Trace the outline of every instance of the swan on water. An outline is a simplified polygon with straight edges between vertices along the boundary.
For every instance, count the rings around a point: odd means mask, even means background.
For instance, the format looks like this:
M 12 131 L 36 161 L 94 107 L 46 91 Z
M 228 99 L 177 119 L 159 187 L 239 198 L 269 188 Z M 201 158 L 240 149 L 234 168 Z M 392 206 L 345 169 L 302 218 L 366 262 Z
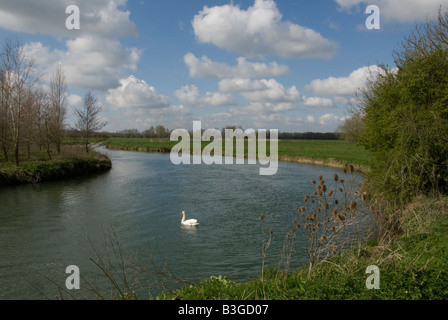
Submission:
M 198 225 L 198 223 L 196 219 L 193 219 L 185 220 L 186 216 L 185 210 L 184 212 L 183 210 L 181 214 L 183 215 L 181 223 L 183 225 L 191 226 Z

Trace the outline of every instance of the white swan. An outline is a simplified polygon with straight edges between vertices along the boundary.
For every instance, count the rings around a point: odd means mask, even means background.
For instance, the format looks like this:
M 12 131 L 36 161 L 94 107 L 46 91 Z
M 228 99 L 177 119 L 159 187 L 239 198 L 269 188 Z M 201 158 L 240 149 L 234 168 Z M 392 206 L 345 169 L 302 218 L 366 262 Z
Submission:
M 186 216 L 185 210 L 184 212 L 183 210 L 181 214 L 183 215 L 181 223 L 182 225 L 193 226 L 197 225 L 199 224 L 196 219 L 193 219 L 185 220 Z

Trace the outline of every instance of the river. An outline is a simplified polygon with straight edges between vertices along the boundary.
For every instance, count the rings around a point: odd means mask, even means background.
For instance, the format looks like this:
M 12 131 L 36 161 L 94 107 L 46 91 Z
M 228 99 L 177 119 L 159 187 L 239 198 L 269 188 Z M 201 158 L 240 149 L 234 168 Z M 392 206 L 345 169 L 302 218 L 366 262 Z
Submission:
M 104 150 L 111 158 L 113 166 L 109 172 L 98 175 L 32 185 L 5 187 L 0 188 L 0 299 L 53 299 L 70 298 L 83 299 L 98 298 L 98 290 L 104 298 L 111 298 L 109 280 L 93 261 L 101 257 L 106 267 L 112 261 L 116 281 L 120 283 L 121 266 L 119 262 L 124 260 L 127 279 L 140 300 L 184 284 L 180 280 L 193 282 L 220 275 L 227 276 L 234 281 L 244 281 L 257 277 L 261 270 L 262 227 L 273 230 L 272 244 L 268 251 L 266 263 L 269 267 L 278 264 L 285 236 L 291 226 L 291 220 L 297 216 L 297 208 L 302 205 L 304 196 L 314 190 L 311 181 L 322 175 L 330 181 L 335 173 L 343 175 L 338 169 L 280 161 L 277 174 L 272 176 L 259 176 L 259 165 L 173 165 L 168 154 Z M 72 274 L 66 273 L 66 266 L 77 265 L 81 277 L 79 290 L 67 290 L 65 281 Z M 200 224 L 196 227 L 181 227 L 181 211 L 186 211 L 187 219 L 196 218 Z M 302 250 L 297 250 L 293 261 L 298 265 L 306 262 L 305 245 Z M 306 239 L 298 236 L 298 247 Z M 362 181 L 361 175 L 355 175 L 356 183 Z M 260 222 L 260 214 L 264 214 L 264 221 Z

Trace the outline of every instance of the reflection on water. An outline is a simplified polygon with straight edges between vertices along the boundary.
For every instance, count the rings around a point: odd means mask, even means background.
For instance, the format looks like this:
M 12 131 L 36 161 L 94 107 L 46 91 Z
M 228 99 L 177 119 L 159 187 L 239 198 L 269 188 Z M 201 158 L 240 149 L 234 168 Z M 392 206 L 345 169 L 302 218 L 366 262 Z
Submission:
M 262 212 L 265 218 L 263 223 L 274 231 L 273 241 L 268 253 L 267 265 L 274 266 L 278 264 L 285 234 L 289 231 L 291 219 L 295 216 L 305 194 L 314 189 L 310 182 L 321 174 L 330 179 L 339 170 L 295 163 L 281 163 L 275 176 L 259 176 L 259 165 L 197 165 L 175 166 L 170 161 L 169 155 L 113 151 L 107 151 L 113 162 L 113 169 L 108 173 L 92 177 L 33 185 L 18 186 L 0 189 L 0 299 L 53 299 L 59 296 L 58 285 L 65 289 L 65 267 L 76 264 L 84 278 L 107 288 L 109 284 L 99 269 L 89 260 L 106 249 L 114 257 L 114 247 L 104 248 L 105 240 L 113 229 L 126 258 L 139 267 L 131 275 L 139 282 L 132 287 L 140 298 L 158 292 L 152 286 L 154 273 L 146 272 L 152 266 L 165 266 L 181 280 L 200 281 L 213 275 L 225 275 L 235 281 L 244 281 L 257 276 L 261 269 L 261 229 L 259 217 Z M 181 226 L 182 210 L 201 224 L 194 227 Z M 81 280 L 81 289 L 75 295 L 92 297 Z M 299 250 L 295 260 L 297 264 L 305 262 L 305 254 Z M 172 289 L 179 284 L 169 282 L 163 283 Z

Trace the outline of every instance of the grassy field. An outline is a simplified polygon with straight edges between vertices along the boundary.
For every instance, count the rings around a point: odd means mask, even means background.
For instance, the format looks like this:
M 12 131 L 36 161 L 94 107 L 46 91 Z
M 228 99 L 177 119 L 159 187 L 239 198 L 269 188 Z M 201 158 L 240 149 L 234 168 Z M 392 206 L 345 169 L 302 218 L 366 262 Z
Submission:
M 279 159 L 285 161 L 294 161 L 307 162 L 325 165 L 342 166 L 348 164 L 352 164 L 358 167 L 358 169 L 367 167 L 371 155 L 361 146 L 343 141 L 333 140 L 323 141 L 325 140 L 281 140 L 278 142 L 279 154 Z M 169 152 L 178 142 L 173 142 L 166 138 L 161 139 L 157 138 L 152 139 L 138 138 L 108 138 L 105 142 L 108 148 L 113 149 L 156 152 L 160 151 Z M 210 142 L 202 142 L 202 147 L 206 146 Z M 245 148 L 247 154 L 247 142 Z M 266 149 L 269 151 L 269 144 Z

